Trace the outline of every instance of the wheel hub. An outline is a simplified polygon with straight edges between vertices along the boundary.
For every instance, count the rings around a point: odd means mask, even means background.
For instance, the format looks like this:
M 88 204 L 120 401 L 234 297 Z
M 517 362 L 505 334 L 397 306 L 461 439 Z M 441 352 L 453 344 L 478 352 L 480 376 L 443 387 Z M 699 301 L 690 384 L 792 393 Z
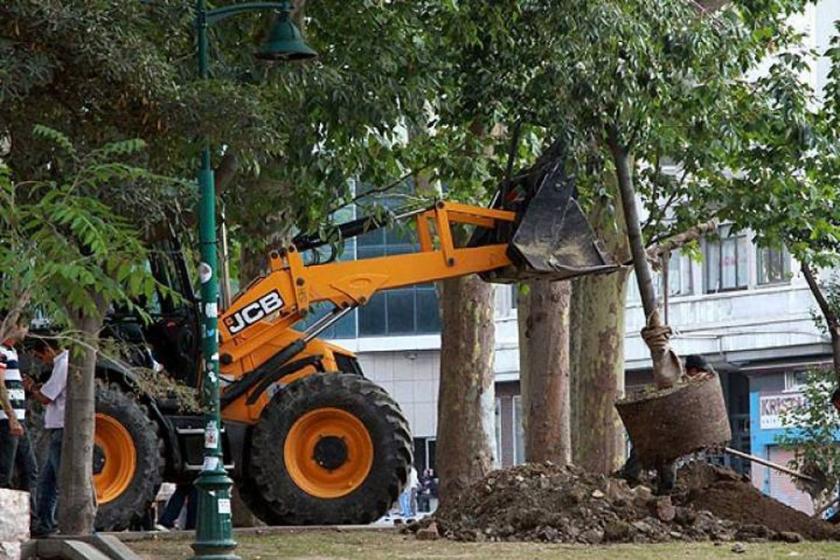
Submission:
M 324 436 L 319 439 L 314 448 L 313 460 L 320 466 L 328 471 L 332 471 L 343 465 L 348 460 L 348 449 L 344 438 L 333 436 Z
M 102 449 L 99 445 L 95 445 L 93 452 L 93 472 L 95 476 L 101 474 L 105 466 L 106 460 L 105 454 Z
M 365 424 L 353 413 L 333 407 L 324 407 L 310 410 L 298 418 L 290 428 L 284 443 L 284 458 L 285 470 L 296 486 L 312 496 L 325 499 L 332 499 L 348 495 L 360 487 L 366 480 L 373 465 L 375 449 Z
M 128 430 L 117 418 L 105 413 L 97 413 L 94 437 L 94 471 L 93 480 L 99 505 L 103 505 L 116 499 L 124 493 L 131 485 L 137 470 L 137 450 L 132 437 Z M 97 460 L 97 454 L 101 459 Z

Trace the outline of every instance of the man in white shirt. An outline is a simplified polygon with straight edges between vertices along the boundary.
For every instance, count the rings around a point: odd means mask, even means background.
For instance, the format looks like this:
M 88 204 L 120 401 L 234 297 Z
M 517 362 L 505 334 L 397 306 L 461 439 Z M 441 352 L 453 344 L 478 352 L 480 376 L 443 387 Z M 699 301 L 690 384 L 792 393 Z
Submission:
M 33 349 L 35 354 L 44 364 L 52 366 L 52 372 L 48 380 L 42 386 L 37 386 L 28 377 L 24 382 L 33 397 L 45 406 L 44 423 L 45 430 L 49 433 L 49 449 L 38 481 L 37 504 L 37 512 L 38 526 L 32 528 L 32 535 L 38 537 L 47 536 L 57 531 L 55 514 L 58 497 L 58 478 L 61 459 L 61 449 L 63 436 L 67 375 L 69 355 L 68 350 L 62 350 L 53 339 L 37 339 Z

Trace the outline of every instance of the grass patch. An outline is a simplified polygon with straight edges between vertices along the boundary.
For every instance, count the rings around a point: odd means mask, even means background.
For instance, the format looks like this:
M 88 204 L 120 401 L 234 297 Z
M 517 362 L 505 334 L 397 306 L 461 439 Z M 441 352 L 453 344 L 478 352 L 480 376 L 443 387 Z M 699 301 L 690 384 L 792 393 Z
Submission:
M 828 560 L 840 557 L 840 543 L 830 542 L 792 544 L 773 543 L 746 544 L 746 553 L 736 554 L 731 551 L 732 543 L 723 543 L 719 546 L 709 543 L 678 543 L 642 545 L 593 546 L 528 543 L 462 543 L 443 540 L 433 541 L 421 541 L 390 531 L 355 531 L 305 531 L 266 535 L 242 535 L 237 537 L 239 546 L 236 552 L 243 560 L 300 559 L 386 560 L 397 559 L 449 559 L 468 560 L 472 559 L 551 560 L 616 560 L 629 558 L 651 560 L 703 560 L 729 557 L 741 560 L 766 560 L 789 559 Z M 158 560 L 180 560 L 192 557 L 189 538 L 168 538 L 127 543 L 144 558 Z

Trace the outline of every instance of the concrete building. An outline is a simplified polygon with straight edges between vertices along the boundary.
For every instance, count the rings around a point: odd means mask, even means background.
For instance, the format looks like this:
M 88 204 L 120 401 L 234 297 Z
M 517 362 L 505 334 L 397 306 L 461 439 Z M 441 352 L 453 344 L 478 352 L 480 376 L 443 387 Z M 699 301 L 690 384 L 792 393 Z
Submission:
M 774 443 L 780 429 L 779 407 L 799 398 L 797 389 L 805 369 L 830 363 L 829 339 L 816 328 L 811 314 L 816 305 L 797 267 L 785 250 L 757 249 L 748 233 L 735 234 L 723 225 L 719 240 L 705 240 L 701 243 L 702 263 L 675 253 L 669 262 L 668 299 L 668 320 L 677 333 L 672 342 L 680 355 L 702 354 L 721 374 L 734 436 L 733 446 L 783 464 L 791 457 Z M 326 334 L 335 341 L 357 353 L 366 374 L 389 391 L 400 403 L 413 429 L 417 470 L 434 465 L 440 342 L 436 295 L 432 284 L 381 293 Z M 523 461 L 516 305 L 512 288 L 503 286 L 496 289 L 496 439 L 499 465 L 506 466 Z M 627 385 L 641 384 L 650 380 L 649 352 L 638 334 L 645 320 L 632 276 L 627 304 L 626 349 Z M 796 26 L 807 32 L 807 46 L 824 51 L 829 43 L 834 21 L 840 18 L 840 1 L 824 0 L 795 19 Z M 763 467 L 734 462 L 730 465 L 750 475 L 756 487 L 806 512 L 811 508 L 810 500 L 794 488 L 789 478 Z M 344 258 L 381 256 L 414 250 L 414 240 L 398 231 L 375 231 L 358 238 L 357 242 L 347 248 Z M 818 89 L 824 86 L 829 67 L 822 58 L 805 79 Z M 664 295 L 667 287 L 659 285 L 660 293 Z

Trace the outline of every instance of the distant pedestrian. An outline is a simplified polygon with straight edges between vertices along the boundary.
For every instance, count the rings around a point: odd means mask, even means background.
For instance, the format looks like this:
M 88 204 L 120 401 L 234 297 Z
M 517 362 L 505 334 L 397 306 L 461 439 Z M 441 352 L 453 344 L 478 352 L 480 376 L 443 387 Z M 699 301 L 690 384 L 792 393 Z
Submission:
M 193 482 L 177 484 L 176 489 L 168 500 L 164 509 L 158 521 L 160 525 L 167 529 L 173 529 L 186 503 L 187 511 L 184 526 L 179 528 L 189 530 L 195 528 L 198 494 Z
M 431 496 L 431 477 L 429 469 L 425 469 L 419 479 L 418 504 L 418 511 L 424 513 L 430 512 Z
M 35 487 L 38 474 L 37 462 L 31 444 L 29 434 L 24 425 L 26 414 L 26 404 L 23 380 L 19 367 L 19 359 L 15 346 L 23 340 L 28 332 L 27 326 L 20 324 L 13 327 L 6 339 L 0 345 L 0 361 L 5 366 L 0 368 L 0 488 L 11 488 L 14 472 L 18 472 L 19 489 L 30 492 L 31 511 L 31 523 L 37 523 L 34 505 Z
M 401 516 L 405 519 L 411 519 L 416 516 L 416 507 L 415 503 L 416 495 L 416 488 L 418 484 L 418 476 L 417 471 L 412 465 L 406 485 L 400 497 Z
M 45 406 L 44 427 L 49 439 L 49 447 L 38 482 L 37 501 L 37 509 L 38 525 L 32 529 L 33 536 L 40 537 L 49 536 L 57 531 L 56 510 L 58 499 L 58 481 L 61 459 L 61 450 L 63 437 L 67 376 L 69 353 L 52 340 L 37 339 L 34 345 L 33 351 L 37 358 L 46 365 L 52 367 L 51 375 L 43 385 L 36 385 L 31 378 L 26 378 L 26 387 L 35 399 Z

